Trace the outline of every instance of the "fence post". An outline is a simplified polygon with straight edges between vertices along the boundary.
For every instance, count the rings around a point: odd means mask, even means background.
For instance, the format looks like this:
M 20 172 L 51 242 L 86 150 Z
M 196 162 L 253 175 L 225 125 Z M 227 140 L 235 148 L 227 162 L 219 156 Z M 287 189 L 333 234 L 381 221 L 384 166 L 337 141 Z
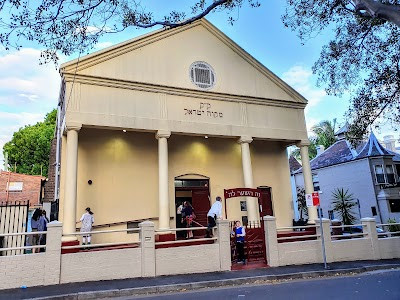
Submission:
M 330 224 L 331 226 L 330 219 L 322 218 L 322 223 L 324 238 L 325 253 L 326 257 L 326 262 L 329 263 L 334 261 L 334 255 L 332 247 L 331 232 Z M 318 225 L 316 230 L 317 234 L 321 234 L 321 231 Z M 318 239 L 319 240 L 323 239 L 321 235 Z M 322 254 L 322 249 L 321 251 L 321 256 Z
M 367 238 L 370 239 L 371 245 L 372 255 L 372 259 L 377 260 L 381 259 L 378 237 L 376 227 L 376 222 L 375 218 L 363 218 L 362 217 L 361 222 L 363 226 L 363 232 L 367 233 Z M 365 232 L 364 230 L 365 227 Z
M 230 235 L 229 220 L 217 220 L 217 231 L 219 248 L 220 270 L 223 271 L 231 270 L 231 254 L 230 239 Z
M 61 250 L 62 228 L 62 223 L 57 221 L 53 221 L 47 224 L 46 248 L 45 255 L 45 273 L 44 284 L 49 285 L 60 284 L 61 259 Z
M 264 218 L 265 238 L 266 248 L 267 262 L 269 266 L 274 267 L 279 266 L 279 255 L 278 244 L 277 235 L 276 222 L 276 218 L 272 216 L 265 216 Z
M 140 231 L 141 263 L 141 271 L 142 277 L 154 277 L 156 274 L 156 268 L 155 245 L 155 234 L 154 223 L 150 221 L 145 221 L 139 224 Z

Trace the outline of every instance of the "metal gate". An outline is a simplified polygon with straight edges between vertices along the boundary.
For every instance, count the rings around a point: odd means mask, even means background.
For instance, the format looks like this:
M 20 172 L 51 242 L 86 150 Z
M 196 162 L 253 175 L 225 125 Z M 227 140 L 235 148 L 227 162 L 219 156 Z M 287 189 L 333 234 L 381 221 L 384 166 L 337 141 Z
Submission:
M 16 233 L 20 233 L 27 232 L 28 226 L 29 201 L 17 201 L 13 202 L 0 202 L 0 234 Z M 19 236 L 10 236 L 0 237 L 0 248 L 23 247 L 26 243 L 26 239 L 24 235 Z M 0 251 L 0 256 L 13 255 L 23 254 L 23 250 L 10 250 L 6 251 Z
M 262 192 L 258 189 L 244 188 L 238 188 L 234 189 L 224 190 L 225 206 L 225 212 L 227 216 L 227 210 L 226 199 L 236 197 L 253 197 L 258 198 L 258 204 L 260 219 L 257 221 L 249 222 L 246 226 L 245 252 L 246 252 L 248 261 L 262 261 L 267 263 L 266 251 L 265 236 L 264 224 L 263 217 L 263 207 L 261 199 Z M 234 238 L 232 238 L 231 241 L 232 257 L 232 261 L 235 261 L 236 254 L 234 250 L 236 246 Z

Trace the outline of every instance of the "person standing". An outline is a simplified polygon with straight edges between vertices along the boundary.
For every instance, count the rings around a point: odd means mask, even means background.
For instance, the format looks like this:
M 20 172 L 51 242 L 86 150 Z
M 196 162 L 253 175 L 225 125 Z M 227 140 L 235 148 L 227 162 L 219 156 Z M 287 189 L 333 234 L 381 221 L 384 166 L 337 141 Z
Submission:
M 94 218 L 93 213 L 89 207 L 88 208 L 87 206 L 86 211 L 82 216 L 80 220 L 80 221 L 82 224 L 80 231 L 81 232 L 89 232 L 92 230 L 92 226 L 94 222 Z M 85 245 L 90 245 L 91 243 L 91 236 L 89 233 L 82 236 L 82 244 Z
M 193 217 L 193 208 L 189 201 L 185 201 L 184 204 L 182 211 L 182 216 L 184 216 L 186 228 L 188 228 L 192 227 Z M 186 239 L 190 239 L 193 238 L 193 231 L 189 230 L 187 230 L 186 235 Z
M 216 219 L 220 219 L 222 216 L 222 201 L 221 197 L 217 196 L 216 199 L 215 203 L 213 204 L 207 214 L 208 226 L 207 225 L 206 236 L 204 237 L 208 238 L 212 237 L 212 228 L 216 226 Z
M 39 231 L 47 231 L 47 225 L 49 221 L 49 220 L 46 215 L 46 211 L 42 209 L 41 213 L 42 213 L 39 219 L 38 230 Z M 46 234 L 41 234 L 39 240 L 39 244 L 42 245 L 46 245 Z M 45 248 L 40 248 L 40 252 L 45 252 Z
M 235 237 L 236 243 L 236 247 L 238 254 L 238 262 L 246 263 L 245 262 L 244 248 L 245 236 L 246 236 L 245 227 L 241 226 L 241 222 L 240 221 L 236 221 L 235 227 L 233 231 L 233 233 Z
M 41 215 L 41 211 L 38 207 L 34 212 L 31 219 L 31 228 L 32 232 L 37 232 L 39 227 L 39 222 Z M 37 246 L 39 243 L 39 235 L 37 234 L 32 234 L 31 237 L 31 246 Z M 32 253 L 38 253 L 40 249 L 36 248 L 32 248 Z

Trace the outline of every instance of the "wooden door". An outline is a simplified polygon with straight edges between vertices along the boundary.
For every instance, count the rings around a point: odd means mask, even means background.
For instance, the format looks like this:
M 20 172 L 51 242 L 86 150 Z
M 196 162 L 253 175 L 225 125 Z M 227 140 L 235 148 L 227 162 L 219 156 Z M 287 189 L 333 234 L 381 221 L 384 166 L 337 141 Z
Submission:
M 207 226 L 207 214 L 210 208 L 209 191 L 208 189 L 193 189 L 192 192 L 192 205 L 194 209 L 196 215 L 196 219 L 195 221 L 199 223 L 203 226 Z M 195 227 L 199 226 L 198 224 L 194 224 Z
M 259 188 L 261 191 L 261 199 L 262 211 L 260 214 L 261 217 L 269 215 L 269 216 L 273 216 L 272 198 L 271 195 L 271 188 Z

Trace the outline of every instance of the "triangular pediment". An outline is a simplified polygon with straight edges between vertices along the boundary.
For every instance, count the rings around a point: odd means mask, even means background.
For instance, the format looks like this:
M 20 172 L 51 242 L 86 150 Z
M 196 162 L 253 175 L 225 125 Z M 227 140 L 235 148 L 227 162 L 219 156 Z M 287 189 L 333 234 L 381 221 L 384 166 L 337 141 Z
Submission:
M 76 60 L 61 65 L 61 73 L 75 73 L 79 75 L 134 82 L 176 88 L 203 91 L 191 82 L 189 69 L 193 62 L 200 61 L 207 62 L 215 72 L 215 86 L 205 92 L 233 95 L 246 96 L 262 99 L 278 100 L 305 104 L 306 100 L 289 86 L 256 60 L 210 23 L 203 19 L 192 24 L 172 29 L 159 30 L 151 33 L 80 58 L 78 65 Z

